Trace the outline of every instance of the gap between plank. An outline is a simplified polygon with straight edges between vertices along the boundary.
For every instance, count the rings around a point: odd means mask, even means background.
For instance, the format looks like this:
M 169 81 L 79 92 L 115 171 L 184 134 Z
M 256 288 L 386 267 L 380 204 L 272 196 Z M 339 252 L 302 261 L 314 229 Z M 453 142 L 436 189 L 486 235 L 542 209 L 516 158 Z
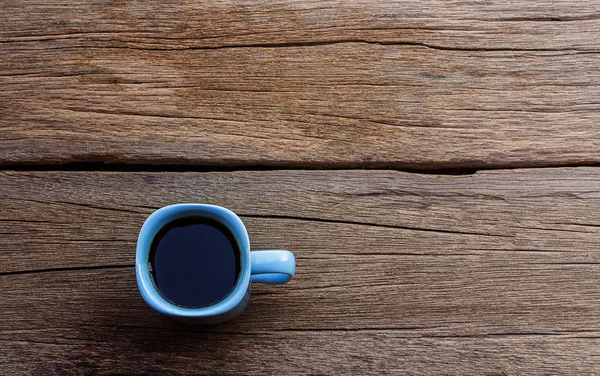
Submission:
M 526 169 L 531 168 L 566 168 L 589 167 L 600 167 L 600 163 L 596 162 L 566 163 L 548 164 L 537 165 L 528 163 L 520 165 L 513 164 L 468 168 L 461 166 L 444 168 L 424 166 L 406 167 L 398 166 L 398 163 L 385 163 L 365 164 L 350 162 L 327 163 L 325 162 L 305 164 L 301 162 L 297 163 L 286 162 L 270 164 L 226 165 L 193 164 L 177 163 L 118 163 L 90 161 L 91 162 L 81 162 L 50 164 L 10 163 L 0 164 L 0 171 L 73 171 L 82 172 L 86 171 L 131 172 L 233 172 L 256 171 L 301 170 L 321 170 L 330 171 L 353 170 L 389 170 L 409 173 L 439 175 L 473 175 L 481 171 Z

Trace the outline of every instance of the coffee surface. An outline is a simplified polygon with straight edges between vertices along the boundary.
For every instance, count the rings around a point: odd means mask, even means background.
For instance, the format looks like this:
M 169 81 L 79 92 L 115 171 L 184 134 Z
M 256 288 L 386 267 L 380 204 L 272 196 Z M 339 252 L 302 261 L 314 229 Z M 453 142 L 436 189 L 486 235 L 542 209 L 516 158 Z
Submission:
M 240 251 L 237 243 L 230 230 L 223 224 L 212 219 L 201 217 L 188 217 L 173 221 L 162 228 L 155 237 L 151 245 L 149 268 L 154 283 L 158 291 L 165 299 L 178 306 L 193 308 L 206 307 L 219 302 L 229 295 L 234 288 L 240 273 Z

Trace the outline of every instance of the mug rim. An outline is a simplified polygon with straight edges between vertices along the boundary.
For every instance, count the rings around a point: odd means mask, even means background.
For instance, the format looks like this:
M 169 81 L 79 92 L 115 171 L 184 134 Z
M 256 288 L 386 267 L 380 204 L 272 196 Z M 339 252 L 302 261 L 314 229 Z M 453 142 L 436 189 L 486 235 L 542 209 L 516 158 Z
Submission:
M 136 278 L 139 290 L 146 303 L 159 312 L 172 316 L 185 317 L 211 317 L 225 313 L 235 308 L 242 300 L 246 294 L 250 281 L 250 247 L 248 233 L 242 221 L 235 213 L 228 209 L 220 206 L 208 204 L 197 204 L 187 203 L 169 205 L 156 210 L 146 219 L 139 233 L 136 248 Z M 158 231 L 173 220 L 199 214 L 217 220 L 226 226 L 232 233 L 237 242 L 240 249 L 240 274 L 234 288 L 226 297 L 214 304 L 206 307 L 194 308 L 182 307 L 170 302 L 160 295 L 151 279 L 148 266 L 151 244 Z

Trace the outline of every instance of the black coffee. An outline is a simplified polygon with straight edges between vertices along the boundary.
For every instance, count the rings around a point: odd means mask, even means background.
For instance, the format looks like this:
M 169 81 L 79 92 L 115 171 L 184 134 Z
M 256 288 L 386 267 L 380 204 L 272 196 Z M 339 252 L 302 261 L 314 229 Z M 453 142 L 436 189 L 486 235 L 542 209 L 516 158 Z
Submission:
M 158 291 L 165 299 L 178 306 L 194 308 L 204 307 L 217 303 L 229 295 L 235 286 L 241 269 L 240 264 L 240 250 L 230 230 L 218 221 L 202 217 L 187 217 L 170 222 L 158 232 L 151 245 L 149 266 L 152 279 Z

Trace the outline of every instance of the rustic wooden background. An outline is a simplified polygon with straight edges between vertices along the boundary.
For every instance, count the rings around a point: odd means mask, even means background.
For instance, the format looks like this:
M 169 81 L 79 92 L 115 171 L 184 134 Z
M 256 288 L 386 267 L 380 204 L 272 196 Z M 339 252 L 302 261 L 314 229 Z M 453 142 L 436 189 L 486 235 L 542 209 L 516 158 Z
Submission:
M 0 0 L 0 375 L 360 374 L 597 375 L 600 369 L 600 1 L 265 1 L 111 0 Z M 249 230 L 254 249 L 286 248 L 297 255 L 297 277 L 285 286 L 256 285 L 249 309 L 235 321 L 220 326 L 191 328 L 175 324 L 146 307 L 137 290 L 134 270 L 135 240 L 145 217 L 159 207 L 180 201 L 221 204 L 239 213 Z

